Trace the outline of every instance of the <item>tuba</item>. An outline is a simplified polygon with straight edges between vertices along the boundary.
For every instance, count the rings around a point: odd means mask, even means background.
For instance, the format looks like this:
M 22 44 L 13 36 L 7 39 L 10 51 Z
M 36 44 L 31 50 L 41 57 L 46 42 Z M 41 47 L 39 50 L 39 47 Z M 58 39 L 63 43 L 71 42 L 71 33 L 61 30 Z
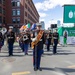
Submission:
M 1 31 L 4 35 L 7 31 L 7 30 L 4 26 L 1 30 Z

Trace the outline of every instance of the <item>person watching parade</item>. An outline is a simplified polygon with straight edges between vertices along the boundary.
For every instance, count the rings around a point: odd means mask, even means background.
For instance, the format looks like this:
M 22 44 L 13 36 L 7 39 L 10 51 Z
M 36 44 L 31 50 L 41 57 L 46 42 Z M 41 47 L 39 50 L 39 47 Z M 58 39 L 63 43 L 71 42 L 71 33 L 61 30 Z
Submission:
M 64 35 L 64 46 L 67 46 L 67 32 L 65 30 Z

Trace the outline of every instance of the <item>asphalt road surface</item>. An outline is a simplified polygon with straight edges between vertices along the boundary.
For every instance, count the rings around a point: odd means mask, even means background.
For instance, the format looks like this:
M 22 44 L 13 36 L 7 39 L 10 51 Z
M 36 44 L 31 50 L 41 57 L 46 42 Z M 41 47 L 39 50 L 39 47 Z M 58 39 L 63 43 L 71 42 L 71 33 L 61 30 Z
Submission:
M 14 45 L 14 56 L 10 56 L 9 58 L 8 53 L 8 49 L 6 45 L 5 46 L 4 45 L 0 54 L 0 75 L 75 75 L 75 46 L 73 45 L 69 45 L 66 47 L 58 46 L 57 50 L 57 54 L 55 55 L 53 55 L 52 49 L 52 45 L 50 50 L 48 53 L 45 47 L 44 50 L 44 54 L 42 56 L 41 65 L 42 71 L 34 71 L 33 68 L 33 60 L 32 53 L 33 55 L 32 51 L 34 50 L 30 49 L 29 50 L 28 55 L 24 55 L 24 54 L 18 45 Z

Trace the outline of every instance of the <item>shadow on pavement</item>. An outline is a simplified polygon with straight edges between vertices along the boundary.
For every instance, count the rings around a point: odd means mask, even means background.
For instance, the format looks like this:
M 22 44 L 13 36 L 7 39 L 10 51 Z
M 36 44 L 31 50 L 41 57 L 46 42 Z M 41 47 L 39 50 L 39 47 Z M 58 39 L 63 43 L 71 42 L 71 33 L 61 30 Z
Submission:
M 57 52 L 71 52 L 71 50 L 57 50 Z
M 56 68 L 58 67 L 52 68 L 42 67 L 41 66 L 42 70 L 47 70 L 51 71 L 49 70 L 53 71 L 66 74 L 67 75 L 69 75 L 65 73 L 68 73 L 75 72 L 75 69 L 67 68 Z
M 12 52 L 15 53 L 22 53 L 22 51 L 18 52 Z M 9 53 L 7 52 L 0 52 L 3 53 Z
M 58 53 L 54 55 L 71 55 L 75 54 L 75 53 L 72 53 L 68 52 L 70 53 L 67 52 L 65 53 Z
M 65 72 L 75 72 L 75 69 L 63 68 L 58 68 L 64 71 Z
M 57 52 L 56 54 L 50 53 L 45 53 L 42 55 L 49 55 L 47 56 L 58 55 L 71 55 L 75 54 L 75 53 L 59 53 Z
M 13 55 L 13 57 L 22 57 L 26 55 L 24 55 Z
M 3 56 L 5 55 L 0 55 L 0 57 L 10 57 L 7 55 Z
M 48 52 L 46 47 L 44 50 L 43 48 L 44 52 Z M 62 48 L 57 48 L 58 51 L 62 50 L 63 52 Z M 52 49 L 51 47 L 49 51 L 53 51 L 53 47 Z
M 51 71 L 55 70 L 53 68 L 41 67 L 43 71 L 44 70 L 50 70 L 48 71 L 53 70 Z
M 50 56 L 54 54 L 49 53 L 43 53 L 43 55 L 47 55 Z
M 51 51 L 44 51 L 44 55 L 72 55 L 75 54 L 75 52 L 71 52 L 71 50 L 57 50 L 57 52 L 58 53 L 54 54 L 53 53 L 52 49 Z
M 68 73 L 75 72 L 75 69 L 67 68 L 57 68 L 57 67 L 53 70 L 58 71 L 64 72 Z
M 15 47 L 14 50 L 22 50 L 20 48 L 16 49 Z
M 19 51 L 21 52 L 12 52 L 15 53 L 23 53 L 23 51 Z
M 11 56 L 7 55 L 0 55 L 0 57 L 22 57 L 26 55 L 15 55 Z

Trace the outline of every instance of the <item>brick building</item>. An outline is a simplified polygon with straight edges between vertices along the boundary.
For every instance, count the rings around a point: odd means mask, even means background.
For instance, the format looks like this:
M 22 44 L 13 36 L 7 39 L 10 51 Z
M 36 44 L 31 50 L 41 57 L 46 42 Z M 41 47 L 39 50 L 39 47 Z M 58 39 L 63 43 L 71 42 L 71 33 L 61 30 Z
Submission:
M 15 26 L 13 27 L 18 26 L 19 27 L 23 25 L 24 24 L 30 23 L 32 25 L 34 23 L 39 22 L 39 15 L 36 9 L 32 0 L 1 0 L 0 0 L 1 5 L 0 3 L 0 8 L 1 6 L 0 11 L 2 7 L 2 13 L 0 13 L 0 20 L 1 18 L 0 23 L 3 23 L 7 25 L 7 27 L 11 25 Z M 2 1 L 2 4 L 1 2 Z
M 4 24 L 5 24 L 5 0 L 0 0 L 0 26 Z

